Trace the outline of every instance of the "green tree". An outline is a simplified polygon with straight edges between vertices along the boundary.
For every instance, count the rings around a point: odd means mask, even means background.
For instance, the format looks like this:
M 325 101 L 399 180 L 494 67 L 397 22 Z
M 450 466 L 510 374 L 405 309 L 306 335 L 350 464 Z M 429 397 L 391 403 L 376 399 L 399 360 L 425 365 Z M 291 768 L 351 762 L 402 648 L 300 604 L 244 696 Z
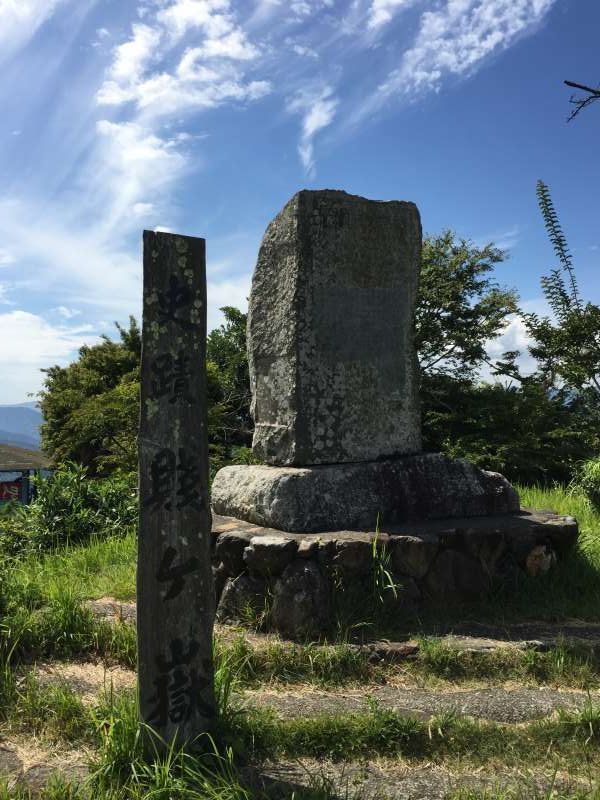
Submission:
M 139 411 L 139 370 L 141 350 L 141 334 L 135 318 L 130 317 L 128 329 L 116 324 L 119 338 L 116 342 L 103 335 L 99 344 L 80 348 L 78 359 L 66 367 L 53 366 L 45 370 L 44 385 L 39 397 L 44 421 L 41 429 L 43 449 L 58 463 L 74 461 L 87 467 L 92 474 L 102 474 L 117 468 L 125 470 L 136 469 L 136 448 L 135 441 Z
M 213 434 L 218 437 L 225 448 L 250 446 L 252 441 L 253 423 L 250 413 L 250 405 L 251 397 L 246 342 L 246 332 L 247 314 L 232 306 L 226 306 L 220 309 L 225 318 L 225 323 L 210 332 L 207 338 L 207 361 L 214 365 L 215 373 L 218 377 L 221 409 L 220 427 L 214 426 Z
M 472 377 L 488 359 L 486 348 L 489 341 L 501 334 L 506 325 L 508 316 L 518 311 L 516 291 L 499 286 L 493 275 L 495 267 L 505 259 L 505 254 L 491 244 L 481 248 L 463 239 L 458 240 L 452 231 L 446 230 L 440 235 L 426 237 L 423 244 L 419 295 L 416 312 L 416 343 L 424 388 L 428 377 L 446 374 L 462 379 Z
M 528 332 L 535 341 L 529 350 L 539 363 L 541 376 L 548 386 L 562 385 L 578 393 L 596 407 L 600 406 L 600 306 L 583 301 L 578 286 L 570 252 L 547 186 L 540 180 L 537 185 L 538 202 L 550 240 L 559 263 L 541 281 L 544 294 L 553 313 L 554 319 L 530 313 L 524 316 Z
M 132 316 L 128 329 L 116 324 L 119 337 L 115 342 L 105 335 L 97 345 L 81 347 L 78 359 L 66 367 L 54 366 L 44 371 L 46 375 L 40 400 L 44 421 L 42 428 L 42 446 L 58 465 L 73 461 L 86 467 L 91 475 L 107 475 L 115 470 L 132 471 L 137 470 L 137 434 L 139 415 L 141 336 L 137 323 Z M 209 442 L 214 470 L 231 458 L 233 448 L 248 444 L 252 434 L 249 410 L 249 385 L 245 343 L 245 314 L 228 306 L 224 311 L 226 323 L 208 335 L 207 388 Z
M 436 401 L 423 406 L 423 430 L 425 450 L 442 451 L 452 457 L 465 458 L 483 468 L 504 473 L 512 482 L 531 483 L 569 482 L 579 463 L 594 454 L 599 442 L 598 428 L 581 397 L 560 389 L 550 393 L 544 384 L 534 378 L 526 378 L 520 383 L 480 383 L 467 379 L 456 379 L 446 375 L 432 377 Z

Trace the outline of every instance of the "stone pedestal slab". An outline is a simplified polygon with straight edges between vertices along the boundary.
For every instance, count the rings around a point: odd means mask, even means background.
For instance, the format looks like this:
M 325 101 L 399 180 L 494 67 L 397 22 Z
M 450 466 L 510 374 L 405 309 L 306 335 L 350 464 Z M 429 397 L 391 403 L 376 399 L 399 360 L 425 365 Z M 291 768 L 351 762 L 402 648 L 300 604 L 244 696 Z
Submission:
M 484 471 L 464 460 L 448 458 L 440 454 L 420 454 L 391 460 L 307 467 L 231 466 L 221 469 L 215 477 L 212 488 L 212 503 L 215 513 L 286 531 L 309 532 L 340 529 L 374 529 L 378 518 L 382 524 L 418 519 L 434 519 L 481 516 L 514 512 L 519 510 L 519 495 L 501 474 Z

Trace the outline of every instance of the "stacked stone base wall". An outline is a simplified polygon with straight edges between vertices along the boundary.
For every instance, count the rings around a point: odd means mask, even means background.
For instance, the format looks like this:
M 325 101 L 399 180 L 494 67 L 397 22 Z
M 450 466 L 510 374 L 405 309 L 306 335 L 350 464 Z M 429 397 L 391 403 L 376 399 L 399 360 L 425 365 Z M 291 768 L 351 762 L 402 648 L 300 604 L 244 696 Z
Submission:
M 315 637 L 328 632 L 335 623 L 335 599 L 345 594 L 371 601 L 375 593 L 387 610 L 403 614 L 427 603 L 450 604 L 481 599 L 494 586 L 503 585 L 509 588 L 526 575 L 535 578 L 550 570 L 577 541 L 578 523 L 571 517 L 522 509 L 520 513 L 496 516 L 422 522 L 389 527 L 384 531 L 339 531 L 316 534 L 292 533 L 257 526 L 233 518 L 215 516 L 213 526 L 213 565 L 218 605 L 217 618 L 222 621 L 243 619 L 252 608 L 257 615 L 268 611 L 269 626 L 290 638 Z

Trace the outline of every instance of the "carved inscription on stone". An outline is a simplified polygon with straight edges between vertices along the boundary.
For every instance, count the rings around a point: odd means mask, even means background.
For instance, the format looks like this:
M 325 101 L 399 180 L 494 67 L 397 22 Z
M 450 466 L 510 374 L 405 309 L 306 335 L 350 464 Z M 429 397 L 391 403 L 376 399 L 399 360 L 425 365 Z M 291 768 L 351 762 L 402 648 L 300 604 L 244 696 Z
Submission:
M 144 302 L 139 449 L 140 505 L 138 572 L 138 631 L 140 708 L 142 719 L 166 741 L 188 742 L 212 730 L 215 716 L 213 685 L 212 638 L 214 603 L 210 557 L 210 518 L 206 418 L 205 356 L 206 332 L 205 240 L 145 231 L 144 236 Z

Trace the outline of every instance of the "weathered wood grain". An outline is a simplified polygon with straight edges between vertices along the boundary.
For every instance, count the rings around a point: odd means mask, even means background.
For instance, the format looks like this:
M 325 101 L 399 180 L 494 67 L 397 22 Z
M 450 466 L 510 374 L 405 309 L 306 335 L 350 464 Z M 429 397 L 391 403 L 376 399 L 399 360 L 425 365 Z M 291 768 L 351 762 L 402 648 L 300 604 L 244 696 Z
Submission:
M 144 230 L 144 280 L 140 426 L 139 435 L 139 478 L 140 496 L 137 597 L 140 715 L 166 742 L 189 743 L 214 728 L 215 714 L 212 650 L 214 596 L 210 557 L 211 514 L 209 496 L 205 366 L 206 336 L 205 240 Z

